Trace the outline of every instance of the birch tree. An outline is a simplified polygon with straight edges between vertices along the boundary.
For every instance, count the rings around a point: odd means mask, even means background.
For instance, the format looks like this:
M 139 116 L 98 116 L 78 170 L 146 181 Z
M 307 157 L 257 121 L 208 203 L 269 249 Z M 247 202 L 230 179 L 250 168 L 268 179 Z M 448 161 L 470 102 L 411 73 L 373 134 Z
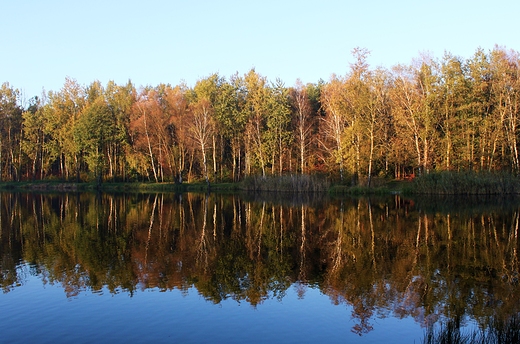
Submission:
M 338 165 L 339 169 L 340 181 L 343 182 L 345 173 L 344 168 L 345 163 L 344 144 L 344 134 L 347 123 L 345 119 L 346 104 L 343 96 L 344 90 L 343 82 L 334 75 L 328 84 L 324 85 L 321 95 L 321 102 L 324 107 L 325 114 L 320 125 L 320 129 L 322 133 L 322 138 L 321 143 L 325 150 L 333 157 L 334 163 Z
M 312 109 L 307 89 L 302 83 L 301 80 L 297 79 L 295 87 L 291 89 L 291 93 L 290 97 L 294 113 L 293 118 L 294 118 L 295 140 L 298 147 L 299 160 L 300 164 L 300 173 L 305 174 L 308 170 L 308 155 L 307 153 L 311 144 L 313 125 Z

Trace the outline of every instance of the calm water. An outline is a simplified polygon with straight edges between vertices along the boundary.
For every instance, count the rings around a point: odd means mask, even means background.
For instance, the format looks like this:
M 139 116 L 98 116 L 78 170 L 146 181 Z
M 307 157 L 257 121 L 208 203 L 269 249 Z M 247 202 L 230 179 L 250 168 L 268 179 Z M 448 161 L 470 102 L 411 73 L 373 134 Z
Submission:
M 176 343 L 254 342 L 421 343 L 428 328 L 452 325 L 465 331 L 496 328 L 518 316 L 520 308 L 520 288 L 518 284 L 518 238 L 520 203 L 512 200 L 465 199 L 411 200 L 401 198 L 332 200 L 299 198 L 270 200 L 257 197 L 185 194 L 181 196 L 167 195 L 20 194 L 3 193 L 0 197 L 0 340 L 7 343 L 45 342 Z

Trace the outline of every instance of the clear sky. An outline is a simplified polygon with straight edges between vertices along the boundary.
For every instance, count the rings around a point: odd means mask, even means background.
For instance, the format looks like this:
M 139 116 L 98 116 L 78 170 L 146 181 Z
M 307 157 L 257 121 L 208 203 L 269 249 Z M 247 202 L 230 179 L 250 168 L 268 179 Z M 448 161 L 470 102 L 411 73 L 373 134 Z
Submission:
M 121 85 L 130 79 L 136 87 L 161 83 L 194 85 L 197 80 L 216 72 L 227 78 L 236 72 L 242 75 L 252 68 L 270 80 L 281 78 L 287 86 L 293 86 L 299 77 L 304 83 L 330 79 L 331 74 L 345 74 L 353 61 L 351 52 L 356 46 L 371 50 L 369 62 L 372 67 L 381 66 L 388 68 L 399 63 L 408 64 L 422 52 L 429 52 L 440 59 L 445 51 L 469 59 L 479 47 L 488 51 L 496 45 L 520 51 L 520 1 L 514 0 L 377 0 L 313 0 L 218 0 L 212 1 L 182 0 L 0 0 L 0 83 L 7 81 L 28 98 L 48 90 L 59 91 L 67 75 L 85 86 L 97 79 L 105 85 L 110 79 Z

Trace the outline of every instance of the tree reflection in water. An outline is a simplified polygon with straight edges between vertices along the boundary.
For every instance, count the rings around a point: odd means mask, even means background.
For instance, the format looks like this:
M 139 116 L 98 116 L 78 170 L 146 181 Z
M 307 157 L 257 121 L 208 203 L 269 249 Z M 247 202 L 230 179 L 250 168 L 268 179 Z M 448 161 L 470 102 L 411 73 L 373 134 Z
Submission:
M 307 202 L 260 199 L 245 200 L 236 195 L 163 194 L 151 195 L 36 194 L 2 193 L 0 197 L 0 285 L 5 293 L 23 284 L 27 274 L 37 275 L 46 283 L 60 284 L 69 298 L 85 290 L 96 292 L 104 288 L 113 293 L 124 292 L 129 293 L 150 288 L 186 290 L 193 286 L 208 300 L 217 304 L 225 299 L 245 301 L 256 307 L 269 298 L 282 298 L 291 286 L 297 289 L 298 297 L 303 299 L 308 286 L 317 287 L 336 304 L 352 307 L 355 321 L 352 331 L 361 335 L 372 330 L 375 317 L 412 317 L 424 327 L 446 322 L 450 331 L 472 321 L 482 329 L 496 329 L 508 319 L 517 319 L 520 303 L 518 280 L 518 254 L 519 206 L 517 202 L 493 201 L 486 207 L 481 199 L 473 204 L 468 200 L 410 201 L 397 196 L 386 199 L 349 199 Z

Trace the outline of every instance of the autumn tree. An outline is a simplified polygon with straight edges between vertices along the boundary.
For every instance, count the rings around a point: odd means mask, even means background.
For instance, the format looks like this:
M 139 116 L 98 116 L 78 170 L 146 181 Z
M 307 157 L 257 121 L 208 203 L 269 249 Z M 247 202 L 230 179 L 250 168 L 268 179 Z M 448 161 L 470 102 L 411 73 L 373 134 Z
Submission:
M 346 77 L 343 96 L 345 109 L 344 116 L 347 124 L 346 131 L 347 136 L 346 145 L 348 152 L 347 156 L 349 161 L 353 177 L 353 184 L 357 184 L 361 172 L 362 164 L 362 149 L 364 138 L 369 137 L 369 156 L 368 183 L 370 183 L 371 178 L 374 147 L 376 114 L 377 114 L 377 104 L 371 100 L 371 93 L 369 87 L 370 72 L 368 66 L 367 59 L 369 55 L 368 49 L 355 48 L 352 52 L 355 62 L 351 64 L 349 73 Z
M 108 170 L 108 176 L 114 179 L 118 178 L 125 181 L 127 177 L 127 156 L 131 154 L 131 149 L 129 139 L 129 129 L 133 103 L 135 102 L 135 89 L 133 85 L 130 81 L 124 85 L 117 85 L 114 81 L 109 81 L 105 90 L 105 98 L 110 112 L 110 116 L 113 123 L 114 128 L 113 136 L 107 138 L 108 142 L 107 148 Z
M 22 128 L 21 124 L 22 120 L 22 109 L 19 105 L 20 92 L 12 87 L 7 83 L 3 83 L 0 89 L 0 180 L 3 180 L 4 173 L 11 180 L 18 180 L 20 172 L 20 158 L 19 154 L 20 150 L 21 132 Z
M 147 160 L 147 164 L 152 172 L 153 178 L 156 182 L 163 181 L 166 171 L 168 156 L 168 151 L 167 147 L 170 147 L 171 134 L 168 127 L 171 122 L 171 116 L 165 111 L 165 103 L 163 99 L 164 89 L 164 85 L 160 85 L 156 88 L 144 88 L 140 91 L 132 108 L 132 118 L 130 122 L 130 137 L 135 152 L 131 166 L 137 170 L 142 169 L 142 164 L 143 160 Z
M 445 54 L 439 68 L 439 83 L 437 86 L 437 111 L 441 117 L 439 118 L 440 140 L 439 144 L 442 148 L 439 152 L 439 167 L 447 170 L 458 169 L 465 165 L 467 167 L 472 165 L 472 142 L 474 135 L 471 125 L 472 119 L 467 105 L 469 96 L 468 81 L 465 72 L 465 67 L 463 63 L 460 59 L 449 54 Z
M 333 152 L 340 169 L 340 179 L 343 181 L 346 162 L 352 177 L 352 182 L 356 185 L 361 169 L 361 149 L 365 135 L 367 120 L 369 113 L 368 105 L 370 95 L 367 80 L 369 74 L 367 60 L 368 50 L 357 48 L 352 51 L 356 60 L 351 66 L 350 72 L 342 79 L 333 77 L 322 93 L 322 104 L 324 105 L 326 114 L 323 128 L 326 135 L 330 136 L 329 142 L 333 142 Z
M 192 98 L 190 104 L 190 120 L 188 130 L 190 137 L 200 150 L 202 159 L 203 174 L 208 187 L 210 184 L 207 152 L 213 141 L 215 132 L 214 109 L 213 104 L 214 104 L 218 86 L 215 79 L 219 77 L 215 76 L 206 79 L 202 79 L 197 82 L 192 93 Z
M 197 99 L 206 99 L 211 105 L 211 111 L 210 115 L 212 125 L 210 142 L 212 154 L 213 170 L 213 174 L 216 180 L 219 172 L 221 179 L 224 172 L 226 153 L 225 144 L 230 144 L 235 145 L 235 150 L 237 144 L 236 139 L 239 132 L 243 133 L 243 129 L 245 123 L 238 100 L 239 85 L 234 85 L 227 82 L 225 78 L 217 74 L 213 74 L 208 77 L 200 80 L 195 85 L 194 90 Z M 236 160 L 234 163 L 236 168 Z
M 44 112 L 45 118 L 45 126 L 44 131 L 51 141 L 48 146 L 52 153 L 58 160 L 60 174 L 63 178 L 68 179 L 73 175 L 79 181 L 80 163 L 79 150 L 72 134 L 75 126 L 85 106 L 86 101 L 84 88 L 75 80 L 67 77 L 64 85 L 59 92 L 49 92 L 49 102 Z
M 421 135 L 423 158 L 422 160 L 423 164 L 422 169 L 425 173 L 429 173 L 435 166 L 433 162 L 435 161 L 435 148 L 439 138 L 437 128 L 439 124 L 438 110 L 437 87 L 439 81 L 438 76 L 435 72 L 437 68 L 434 61 L 428 56 L 422 56 L 421 60 L 417 62 L 420 66 L 415 69 L 415 80 L 420 102 L 419 112 L 421 128 Z
M 186 160 L 188 156 L 188 134 L 187 134 L 189 122 L 189 103 L 186 95 L 187 89 L 184 85 L 173 87 L 166 87 L 165 91 L 162 98 L 166 107 L 165 111 L 168 114 L 169 120 L 166 126 L 169 136 L 168 146 L 167 149 L 174 180 L 179 183 L 183 183 L 183 174 L 186 164 Z
M 418 168 L 420 172 L 428 172 L 432 165 L 432 152 L 434 148 L 434 138 L 436 137 L 435 120 L 435 116 L 431 104 L 432 98 L 434 95 L 433 91 L 434 77 L 431 66 L 425 61 L 420 61 L 420 67 L 416 68 L 401 66 L 396 66 L 393 71 L 393 83 L 391 95 L 392 103 L 392 112 L 394 115 L 397 133 L 405 144 L 397 149 L 405 149 L 408 147 L 413 147 L 416 163 L 415 161 L 414 168 Z
M 493 118 L 500 124 L 500 128 L 504 135 L 503 144 L 509 156 L 504 159 L 510 169 L 516 173 L 520 173 L 520 166 L 518 146 L 518 140 L 520 121 L 520 60 L 519 53 L 502 49 L 497 47 L 491 53 L 491 57 L 492 87 L 491 91 L 494 99 L 494 108 L 492 114 Z
M 45 162 L 48 158 L 44 149 L 46 142 L 46 136 L 44 133 L 44 127 L 43 102 L 39 97 L 35 97 L 30 100 L 30 105 L 22 115 L 23 136 L 21 144 L 22 152 L 26 155 L 30 162 L 30 178 L 35 179 L 38 175 L 40 179 L 44 179 L 44 170 Z
M 393 133 L 392 129 L 391 108 L 389 94 L 389 87 L 390 76 L 384 69 L 377 69 L 368 76 L 367 82 L 368 90 L 366 112 L 362 113 L 362 121 L 364 129 L 364 135 L 368 141 L 367 186 L 370 187 L 374 170 L 374 166 L 377 156 L 382 156 L 387 154 L 383 148 L 392 137 Z M 388 159 L 385 155 L 384 159 Z
M 302 84 L 301 80 L 297 79 L 295 87 L 291 89 L 290 98 L 294 114 L 293 114 L 295 133 L 295 141 L 298 148 L 300 167 L 300 173 L 305 174 L 309 168 L 307 168 L 309 161 L 308 154 L 309 146 L 311 145 L 311 141 L 313 126 L 312 106 L 309 97 L 307 88 Z
M 344 97 L 344 83 L 337 76 L 333 76 L 329 83 L 324 86 L 322 91 L 320 100 L 324 107 L 325 115 L 322 119 L 320 127 L 321 135 L 321 143 L 324 148 L 333 158 L 334 163 L 339 166 L 340 179 L 343 183 L 345 171 L 345 148 L 344 137 L 347 124 L 345 117 L 346 105 Z

